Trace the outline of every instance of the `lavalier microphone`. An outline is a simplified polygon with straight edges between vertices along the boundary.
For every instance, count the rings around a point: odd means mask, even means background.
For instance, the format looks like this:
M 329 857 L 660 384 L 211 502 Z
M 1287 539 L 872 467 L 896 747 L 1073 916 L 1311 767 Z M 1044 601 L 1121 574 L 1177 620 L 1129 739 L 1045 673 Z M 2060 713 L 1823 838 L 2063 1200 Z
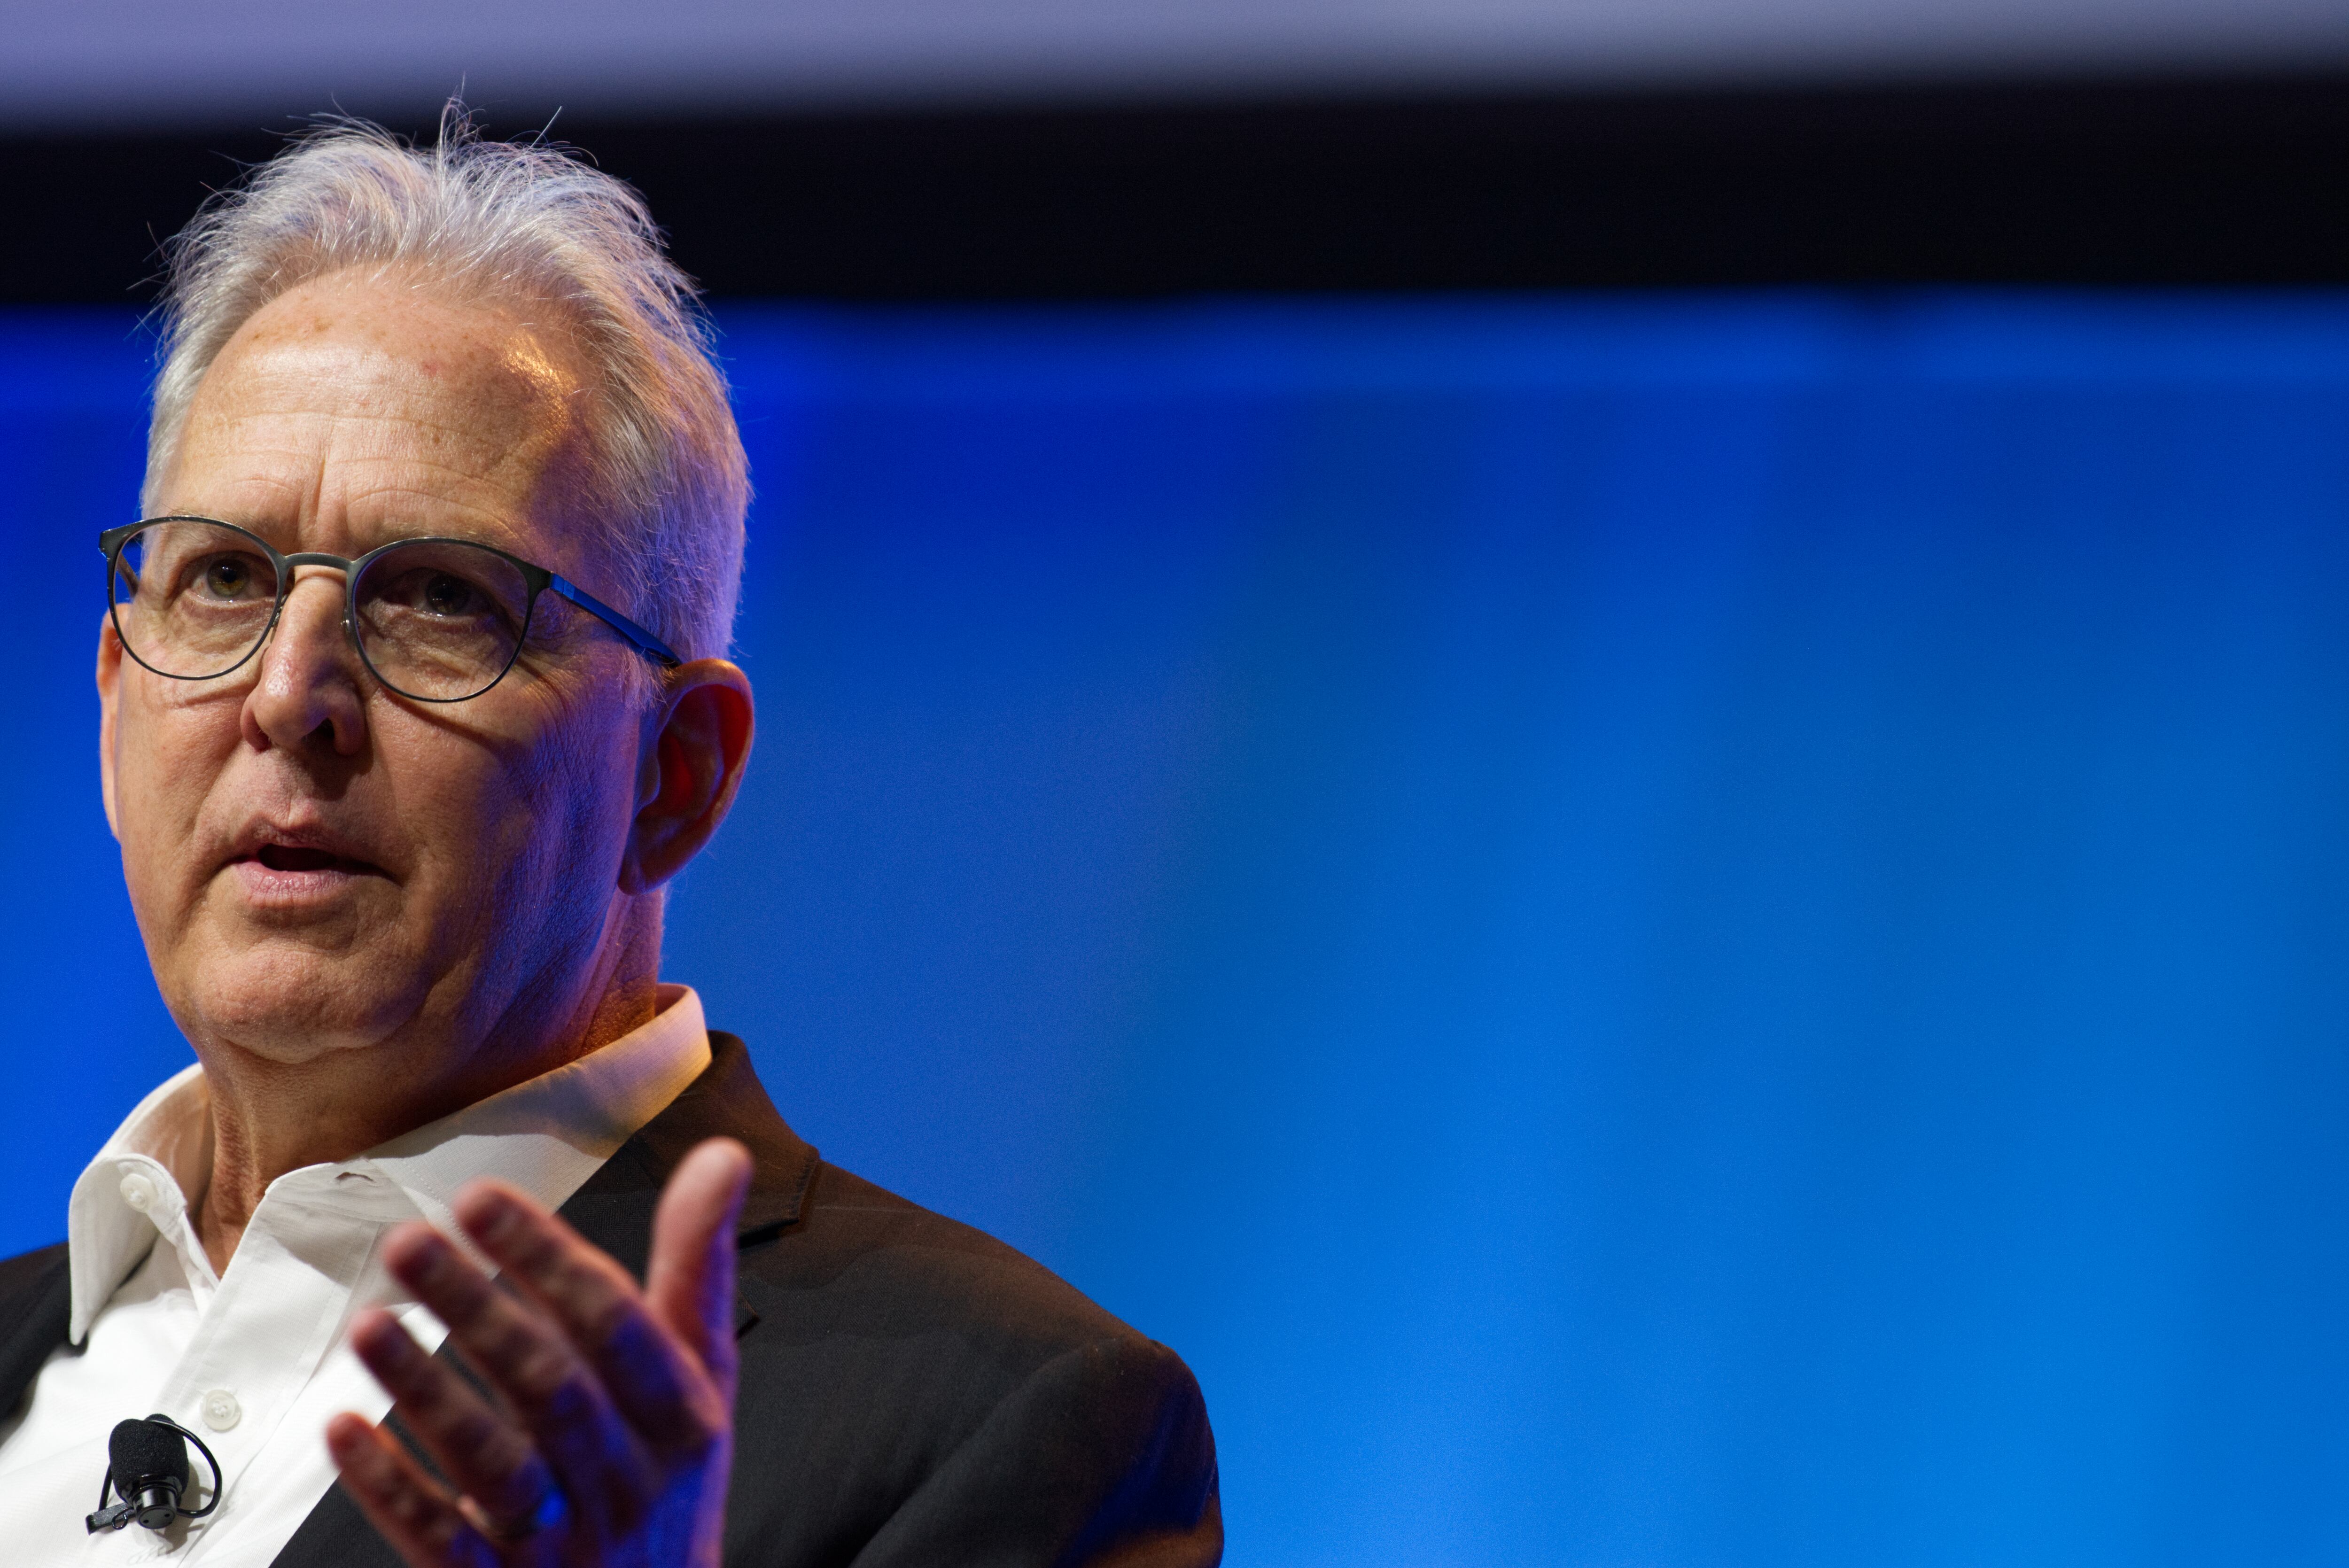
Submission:
M 115 1426 L 109 1441 L 109 1466 L 101 1486 L 98 1510 L 86 1517 L 87 1532 L 119 1531 L 134 1521 L 150 1531 L 164 1531 L 178 1518 L 198 1519 L 209 1514 L 219 1504 L 222 1477 L 217 1460 L 196 1435 L 160 1413 L 142 1419 L 127 1419 Z M 193 1442 L 212 1470 L 212 1498 L 199 1510 L 181 1507 L 192 1480 L 186 1443 Z M 109 1506 L 109 1493 L 120 1500 Z

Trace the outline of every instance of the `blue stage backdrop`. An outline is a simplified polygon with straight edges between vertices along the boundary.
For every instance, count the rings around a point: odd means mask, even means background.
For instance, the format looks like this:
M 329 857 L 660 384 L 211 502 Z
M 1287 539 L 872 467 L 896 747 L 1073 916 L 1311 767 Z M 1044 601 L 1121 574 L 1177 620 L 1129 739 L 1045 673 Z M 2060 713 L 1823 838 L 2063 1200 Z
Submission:
M 1009 1239 L 1191 1360 L 1216 1417 L 1236 1565 L 2338 1563 L 2349 1530 L 2349 298 L 1890 294 L 1182 304 L 967 312 L 726 308 L 721 318 L 759 489 L 740 650 L 763 700 L 758 756 L 734 821 L 674 897 L 668 968 L 748 1039 L 785 1114 L 842 1163 Z M 4 794 L 23 873 L 0 951 L 18 1023 L 5 1047 L 7 1245 L 57 1236 L 70 1177 L 137 1095 L 187 1057 L 153 995 L 97 803 L 88 671 L 99 610 L 98 527 L 133 515 L 145 351 L 127 314 L 0 317 L 0 483 L 18 576 Z

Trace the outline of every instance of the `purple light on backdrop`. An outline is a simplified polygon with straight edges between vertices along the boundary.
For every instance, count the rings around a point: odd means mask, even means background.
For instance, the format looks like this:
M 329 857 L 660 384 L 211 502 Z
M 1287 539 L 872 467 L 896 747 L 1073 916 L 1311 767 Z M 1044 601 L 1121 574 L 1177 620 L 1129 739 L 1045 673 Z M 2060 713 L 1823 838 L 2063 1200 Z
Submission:
M 512 0 L 499 6 L 428 0 L 393 8 L 273 0 L 196 7 L 159 0 L 81 0 L 73 5 L 12 5 L 0 62 L 0 123 L 40 130 L 163 123 L 277 124 L 328 108 L 409 119 L 459 88 L 509 124 L 564 108 L 574 117 L 960 101 L 1052 101 L 1377 91 L 1464 92 L 1703 83 L 1886 81 L 2076 73 L 2289 70 L 2349 58 L 2349 14 L 2329 0 L 1393 0 L 1334 5 L 1311 0 L 1007 0 L 982 7 L 940 0 L 700 0 L 653 8 L 616 0 Z

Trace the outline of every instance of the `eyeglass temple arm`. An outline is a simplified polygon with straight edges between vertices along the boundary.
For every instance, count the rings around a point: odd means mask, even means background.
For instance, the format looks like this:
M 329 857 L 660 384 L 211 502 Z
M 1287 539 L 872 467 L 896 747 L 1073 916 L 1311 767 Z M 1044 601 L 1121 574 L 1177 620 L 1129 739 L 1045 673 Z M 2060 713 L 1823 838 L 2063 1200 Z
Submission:
M 549 572 L 548 584 L 562 596 L 604 621 L 631 644 L 639 653 L 667 668 L 678 668 L 684 661 L 657 635 L 559 574 Z

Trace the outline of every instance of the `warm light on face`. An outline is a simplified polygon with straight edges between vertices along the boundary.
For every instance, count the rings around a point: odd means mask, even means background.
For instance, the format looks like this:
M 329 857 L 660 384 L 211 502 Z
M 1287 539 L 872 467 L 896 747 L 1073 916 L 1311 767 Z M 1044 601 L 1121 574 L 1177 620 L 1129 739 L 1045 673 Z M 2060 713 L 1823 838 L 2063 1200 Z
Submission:
M 527 320 L 487 305 L 440 299 L 410 284 L 338 274 L 291 292 L 255 315 L 221 354 L 198 393 L 163 490 L 171 511 L 229 522 L 251 534 L 243 552 L 219 548 L 222 529 L 159 541 L 156 618 L 133 621 L 134 660 L 111 634 L 102 657 L 110 805 L 134 907 L 165 999 L 199 1049 L 227 1044 L 278 1060 L 404 1042 L 392 1071 L 432 1073 L 435 1057 L 467 1050 L 594 949 L 607 921 L 634 801 L 642 718 L 630 643 L 554 592 L 529 613 L 526 575 L 512 570 L 468 597 L 451 561 L 388 559 L 417 570 L 352 596 L 336 567 L 290 562 L 282 587 L 269 552 L 355 560 L 392 541 L 429 535 L 474 542 L 567 580 L 603 580 L 583 536 L 554 499 L 578 493 L 580 377 Z M 354 597 L 375 620 L 353 634 L 345 611 Z M 475 678 L 484 660 L 502 666 L 492 686 Z M 387 678 L 423 691 L 422 702 L 388 687 Z

